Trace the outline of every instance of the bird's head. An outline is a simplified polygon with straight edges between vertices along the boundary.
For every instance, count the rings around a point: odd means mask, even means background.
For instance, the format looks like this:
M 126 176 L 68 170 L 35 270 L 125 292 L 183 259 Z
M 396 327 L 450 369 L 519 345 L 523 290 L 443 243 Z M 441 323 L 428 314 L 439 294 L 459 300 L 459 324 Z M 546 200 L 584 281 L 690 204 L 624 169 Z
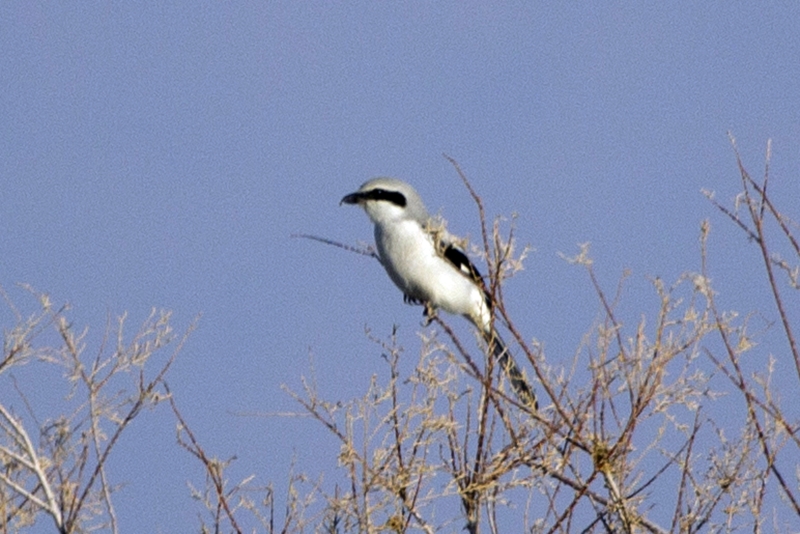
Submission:
M 400 180 L 389 178 L 376 178 L 366 182 L 355 192 L 344 196 L 340 203 L 361 205 L 375 225 L 403 219 L 413 219 L 423 223 L 427 221 L 428 217 L 427 211 L 421 199 L 412 186 Z

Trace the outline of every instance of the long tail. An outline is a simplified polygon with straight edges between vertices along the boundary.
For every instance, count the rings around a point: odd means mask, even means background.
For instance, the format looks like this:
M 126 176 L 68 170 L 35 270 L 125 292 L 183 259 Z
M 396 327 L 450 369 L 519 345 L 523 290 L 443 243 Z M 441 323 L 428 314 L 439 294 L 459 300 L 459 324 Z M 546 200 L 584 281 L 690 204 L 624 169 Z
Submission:
M 515 394 L 520 402 L 528 406 L 532 407 L 534 411 L 538 410 L 538 404 L 534 390 L 525 378 L 522 372 L 513 358 L 507 346 L 495 330 L 487 334 L 484 334 L 484 338 L 489 346 L 493 356 L 505 373 Z

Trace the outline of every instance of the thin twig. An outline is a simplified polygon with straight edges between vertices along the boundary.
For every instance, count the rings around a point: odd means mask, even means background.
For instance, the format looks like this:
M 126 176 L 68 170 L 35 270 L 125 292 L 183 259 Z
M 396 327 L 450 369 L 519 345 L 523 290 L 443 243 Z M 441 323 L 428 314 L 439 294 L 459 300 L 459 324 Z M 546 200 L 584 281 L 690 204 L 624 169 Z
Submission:
M 298 238 L 307 239 L 315 241 L 340 248 L 344 250 L 373 258 L 380 262 L 381 260 L 378 254 L 371 247 L 366 249 L 345 244 L 325 238 L 308 234 L 301 233 L 299 234 L 291 234 L 291 238 Z

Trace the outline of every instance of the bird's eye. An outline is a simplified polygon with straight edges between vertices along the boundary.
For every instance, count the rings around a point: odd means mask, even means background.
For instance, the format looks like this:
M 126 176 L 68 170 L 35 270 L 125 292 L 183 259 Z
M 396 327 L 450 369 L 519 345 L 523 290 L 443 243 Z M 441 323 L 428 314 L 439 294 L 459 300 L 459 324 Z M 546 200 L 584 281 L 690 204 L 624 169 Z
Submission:
M 397 191 L 393 191 L 379 188 L 377 188 L 370 191 L 368 195 L 371 200 L 382 201 L 386 201 L 401 207 L 405 207 L 407 203 L 406 197 L 401 193 Z

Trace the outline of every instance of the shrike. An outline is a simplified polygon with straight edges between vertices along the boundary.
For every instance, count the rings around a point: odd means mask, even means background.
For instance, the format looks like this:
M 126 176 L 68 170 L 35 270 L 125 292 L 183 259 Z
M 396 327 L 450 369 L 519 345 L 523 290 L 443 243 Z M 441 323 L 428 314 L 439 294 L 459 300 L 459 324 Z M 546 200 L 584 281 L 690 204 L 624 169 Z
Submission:
M 501 368 L 506 372 L 514 392 L 522 403 L 537 409 L 537 402 L 533 391 L 493 326 L 491 308 L 492 302 L 479 272 L 463 251 L 459 249 L 454 238 L 445 230 L 443 225 L 431 218 L 417 192 L 408 183 L 392 178 L 376 178 L 366 182 L 355 192 L 345 196 L 340 203 L 361 205 L 374 224 L 374 237 L 380 261 L 395 284 L 403 293 L 407 302 L 424 304 L 431 309 L 439 308 L 456 315 L 463 315 L 478 328 Z

